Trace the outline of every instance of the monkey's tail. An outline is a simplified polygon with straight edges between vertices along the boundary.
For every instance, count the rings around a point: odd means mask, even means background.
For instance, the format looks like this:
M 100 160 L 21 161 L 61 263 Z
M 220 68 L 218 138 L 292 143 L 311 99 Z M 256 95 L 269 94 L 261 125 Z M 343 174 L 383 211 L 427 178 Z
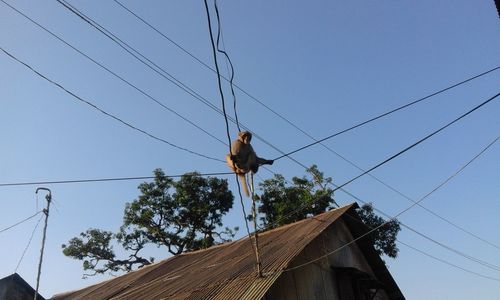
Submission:
M 238 175 L 242 186 L 243 186 L 243 190 L 246 196 L 249 197 L 250 197 L 249 189 L 248 188 L 248 184 L 246 178 L 246 174 L 240 174 Z

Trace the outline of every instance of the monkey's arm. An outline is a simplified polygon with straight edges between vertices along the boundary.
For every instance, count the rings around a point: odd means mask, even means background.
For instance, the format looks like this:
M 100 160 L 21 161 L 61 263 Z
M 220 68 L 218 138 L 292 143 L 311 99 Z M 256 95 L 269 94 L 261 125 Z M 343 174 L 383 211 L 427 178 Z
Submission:
M 273 165 L 274 161 L 275 160 L 270 160 L 258 157 L 257 156 L 257 161 L 258 165 Z

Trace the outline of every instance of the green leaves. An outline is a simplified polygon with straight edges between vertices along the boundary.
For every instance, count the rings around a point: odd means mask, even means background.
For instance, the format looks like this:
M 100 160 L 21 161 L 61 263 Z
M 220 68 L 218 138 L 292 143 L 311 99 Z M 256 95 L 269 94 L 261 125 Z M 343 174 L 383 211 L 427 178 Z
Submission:
M 310 178 L 306 177 L 293 177 L 291 184 L 287 183 L 282 175 L 276 174 L 272 179 L 266 180 L 258 185 L 263 192 L 258 198 L 260 201 L 259 212 L 265 214 L 261 219 L 264 226 L 276 227 L 303 219 L 309 216 L 315 215 L 337 206 L 333 198 L 333 189 L 329 186 L 333 183 L 331 178 L 324 178 L 324 175 L 318 170 L 316 165 L 314 165 L 306 171 Z
M 277 174 L 271 179 L 266 180 L 259 185 L 262 192 L 258 199 L 260 200 L 259 211 L 264 216 L 260 218 L 263 226 L 270 228 L 274 228 L 322 213 L 338 205 L 333 198 L 333 180 L 330 178 L 325 178 L 323 173 L 319 171 L 315 164 L 307 170 L 308 177 L 293 177 L 291 183 L 286 182 L 285 178 L 281 175 Z M 396 244 L 396 239 L 397 235 L 400 230 L 400 225 L 395 219 L 369 235 L 373 240 L 375 249 L 380 255 L 384 254 L 392 258 L 396 257 L 399 250 Z M 369 228 L 374 228 L 384 223 L 384 219 L 374 213 L 371 205 L 364 205 L 357 211 L 361 219 Z
M 68 245 L 62 245 L 64 255 L 83 261 L 84 270 L 90 270 L 95 273 L 83 275 L 88 276 L 106 272 L 127 271 L 152 263 L 154 258 L 143 258 L 138 253 L 148 244 L 152 244 L 165 247 L 170 254 L 179 254 L 183 252 L 206 248 L 218 243 L 229 241 L 238 229 L 222 228 L 222 218 L 233 206 L 233 196 L 228 187 L 227 180 L 209 177 L 204 178 L 195 173 L 184 174 L 178 182 L 168 178 L 161 169 L 156 169 L 154 181 L 140 184 L 138 188 L 141 193 L 138 198 L 125 205 L 123 223 L 118 232 L 114 233 L 97 229 L 90 229 L 69 241 Z M 130 254 L 128 258 L 120 260 L 116 258 L 112 248 L 112 244 L 119 244 Z

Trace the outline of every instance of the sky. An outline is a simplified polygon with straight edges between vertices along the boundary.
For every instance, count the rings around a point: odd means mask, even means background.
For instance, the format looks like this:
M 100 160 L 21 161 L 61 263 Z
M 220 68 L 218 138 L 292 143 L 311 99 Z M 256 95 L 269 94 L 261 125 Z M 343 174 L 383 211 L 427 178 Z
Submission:
M 321 138 L 500 65 L 500 21 L 493 1 L 461 0 L 445 1 L 219 1 L 225 47 L 235 67 L 235 81 L 238 86 L 315 138 Z M 151 176 L 154 168 L 161 168 L 168 174 L 227 172 L 225 164 L 187 153 L 133 130 L 77 100 L 0 51 L 0 183 L 6 183 L 139 176 Z M 169 142 L 223 160 L 227 147 L 107 72 L 9 7 L 8 3 L 68 43 L 222 141 L 227 141 L 223 117 L 143 64 L 56 1 L 1 0 L 0 5 L 0 47 L 75 94 L 114 115 Z M 455 251 L 448 250 L 403 227 L 398 237 L 403 242 L 424 252 L 427 256 L 400 243 L 397 259 L 384 258 L 390 271 L 407 299 L 497 299 L 500 292 L 500 217 L 500 145 L 498 141 L 459 174 L 421 203 L 429 210 L 481 238 L 475 238 L 417 206 L 399 217 L 400 221 Z M 35 194 L 36 187 L 50 187 L 54 201 L 49 218 L 40 287 L 43 297 L 87 286 L 112 277 L 105 275 L 82 279 L 82 262 L 65 257 L 60 246 L 89 227 L 116 231 L 122 223 L 124 205 L 139 196 L 138 181 L 18 186 L 0 186 L 0 230 L 34 214 L 45 205 L 43 193 Z M 362 169 L 370 168 L 442 126 L 499 92 L 500 74 L 498 70 L 323 143 Z M 373 171 L 372 175 L 413 200 L 420 199 L 453 174 L 500 135 L 500 102 L 498 98 L 416 147 Z M 68 1 L 215 106 L 222 107 L 215 74 L 112 1 Z M 214 66 L 203 1 L 120 1 L 208 66 Z M 237 89 L 237 110 L 240 122 L 285 153 L 310 143 L 311 139 Z M 411 202 L 367 175 L 346 186 L 346 190 L 391 216 L 410 206 Z M 319 144 L 294 154 L 293 158 L 308 166 L 313 164 L 340 185 L 362 172 Z M 0 278 L 13 274 L 38 220 L 38 216 L 0 234 Z M 40 223 L 17 271 L 30 285 L 35 286 L 42 234 Z M 303 167 L 284 157 L 269 169 L 288 178 L 305 175 Z M 224 225 L 244 227 L 240 203 L 236 198 L 233 209 L 224 217 Z M 255 137 L 252 144 L 259 155 L 268 158 L 280 157 L 280 153 Z M 337 190 L 335 200 L 342 205 L 357 201 L 349 195 Z M 169 257 L 165 249 L 150 247 L 147 253 L 160 259 Z M 233 115 L 229 86 L 223 84 L 229 115 Z M 258 181 L 273 177 L 271 172 L 260 170 Z M 465 258 L 456 251 L 484 261 L 486 266 Z M 221 72 L 228 76 L 223 57 L 219 56 Z M 236 181 L 229 175 L 229 184 L 236 196 Z M 238 129 L 231 123 L 231 135 L 235 137 Z M 236 237 L 246 235 L 241 229 Z

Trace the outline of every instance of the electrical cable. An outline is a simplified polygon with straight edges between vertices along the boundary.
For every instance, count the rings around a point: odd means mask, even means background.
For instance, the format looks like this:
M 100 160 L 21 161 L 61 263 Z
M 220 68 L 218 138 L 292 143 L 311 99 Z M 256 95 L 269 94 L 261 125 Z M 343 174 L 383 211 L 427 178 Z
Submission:
M 27 244 L 18 262 L 14 271 L 14 273 L 17 273 L 17 271 L 28 249 L 31 243 L 35 233 L 40 223 L 43 218 L 43 216 L 42 214 L 37 222 L 31 234 Z
M 217 0 L 214 0 L 214 5 L 217 18 L 218 27 L 217 34 L 217 51 L 224 54 L 226 59 L 226 62 L 229 62 L 231 72 L 230 73 L 230 79 L 229 81 L 232 95 L 233 99 L 233 108 L 235 116 L 236 125 L 239 133 L 241 130 L 239 123 L 237 111 L 237 101 L 236 96 L 234 90 L 234 83 L 233 83 L 235 71 L 234 73 L 234 67 L 230 58 L 226 51 L 220 49 L 219 45 L 222 32 L 220 17 L 217 2 Z M 218 73 L 219 79 L 222 75 L 218 71 L 217 75 Z
M 295 150 L 291 151 L 276 158 L 273 160 L 277 160 L 290 155 L 298 152 L 310 147 L 339 135 L 354 129 L 371 122 L 398 111 L 407 107 L 415 104 L 435 95 L 440 92 L 435 93 L 420 99 L 414 101 L 389 111 L 377 116 L 370 119 L 357 124 L 348 128 L 335 133 L 299 148 Z M 452 89 L 450 87 L 444 90 Z
M 224 94 L 222 88 L 221 76 L 218 65 L 217 54 L 215 43 L 212 31 L 211 20 L 207 0 L 204 0 L 205 7 L 206 11 L 208 25 L 208 29 L 211 42 L 212 52 L 215 66 L 217 73 L 218 85 L 218 89 L 221 99 L 221 103 L 223 114 L 225 120 L 226 130 L 228 140 L 229 148 L 230 155 L 232 156 L 231 147 L 231 139 L 228 119 L 225 107 L 225 103 Z
M 43 210 L 41 210 L 30 216 L 12 225 L 1 230 L 0 229 L 0 233 L 2 233 L 15 227 L 33 218 L 39 214 L 43 212 Z
M 210 71 L 217 73 L 214 69 L 174 40 L 169 37 L 163 32 L 125 5 L 118 0 L 114 0 L 118 5 L 143 23 L 157 33 L 174 45 L 183 52 L 195 60 Z M 314 141 L 317 141 L 317 139 L 284 116 L 271 108 L 237 84 L 233 82 L 233 85 L 239 90 L 245 94 L 251 99 L 264 107 L 278 117 Z M 420 207 L 436 217 L 449 224 L 459 230 L 487 244 L 500 250 L 500 246 L 497 245 L 475 234 L 424 206 L 419 204 Z M 432 93 L 419 99 L 413 101 L 419 102 L 476 79 L 498 70 L 500 66 L 498 66 L 473 76 L 454 84 Z M 383 181 L 374 175 L 369 173 L 367 175 L 404 198 L 412 202 L 416 202 L 414 200 L 394 187 Z M 365 170 L 361 167 L 326 145 L 322 143 L 319 144 L 329 151 L 359 170 L 364 172 Z M 224 80 L 230 82 L 231 80 L 221 75 Z
M 489 149 L 498 139 L 498 136 L 494 141 L 490 143 L 471 159 L 450 176 L 417 201 L 417 202 L 408 207 L 381 224 L 372 228 L 368 231 L 332 251 L 331 251 L 324 255 L 317 258 L 293 267 L 290 270 L 299 268 L 324 258 L 348 246 L 369 235 L 373 232 L 379 229 L 393 221 L 396 221 L 399 216 L 411 209 L 434 193 L 457 176 L 466 168 Z M 469 255 L 455 249 L 427 236 L 408 226 L 401 223 L 404 227 L 421 236 L 456 254 L 494 270 L 500 271 L 500 267 Z M 378 209 L 376 210 L 385 216 L 389 215 Z
M 206 12 L 208 27 L 209 34 L 211 42 L 212 52 L 218 80 L 218 88 L 221 99 L 222 110 L 225 121 L 227 137 L 228 139 L 229 151 L 231 158 L 233 155 L 231 147 L 231 139 L 229 129 L 228 117 L 226 112 L 224 94 L 222 88 L 221 76 L 218 65 L 216 48 L 212 31 L 210 12 L 208 6 L 207 0 L 204 0 Z M 239 196 L 242 207 L 244 218 L 245 223 L 250 242 L 256 254 L 256 261 L 259 262 L 257 243 L 254 245 L 252 242 L 250 230 L 248 224 L 246 217 L 246 212 L 244 206 L 240 183 L 238 176 L 235 172 L 236 183 L 237 182 Z M 217 42 L 218 43 L 220 31 L 220 22 L 219 25 L 219 29 L 218 33 Z M 237 122 L 238 128 L 239 130 L 239 122 Z M 218 12 L 217 14 L 218 20 L 219 20 Z M 214 4 L 216 8 L 217 9 L 216 3 Z M 229 58 L 225 52 L 227 58 Z M 236 110 L 235 112 L 237 117 Z M 234 69 L 233 72 L 234 75 Z
M 78 96 L 64 87 L 60 84 L 50 79 L 36 70 L 32 67 L 26 63 L 22 61 L 0 46 L 0 50 L 10 57 L 14 60 L 23 65 L 37 75 L 42 78 L 61 89 L 65 92 L 81 102 L 86 104 L 91 107 L 105 115 L 119 122 L 124 125 L 145 135 L 151 138 L 164 143 L 170 146 L 197 156 L 216 161 L 225 163 L 225 161 L 199 153 L 172 143 L 162 138 L 156 136 L 127 122 L 116 116 L 100 108 L 94 104 Z
M 136 177 L 123 177 L 107 178 L 85 179 L 68 180 L 50 181 L 25 182 L 0 183 L 0 187 L 15 186 L 45 185 L 50 184 L 65 184 L 82 183 L 101 182 L 120 181 L 141 180 L 150 179 L 154 179 L 154 176 L 140 176 Z M 214 173 L 194 174 L 173 175 L 166 176 L 164 177 L 171 178 L 178 178 L 184 176 L 212 176 L 229 175 L 233 175 L 233 172 L 218 172 Z
M 392 160 L 408 151 L 423 142 L 457 122 L 480 108 L 485 105 L 497 98 L 500 94 L 499 92 L 496 95 L 484 101 L 480 104 L 471 109 L 457 118 L 429 134 L 402 150 L 367 170 L 349 180 L 333 189 L 333 192 L 340 189 L 356 180 L 374 170 Z M 315 203 L 314 201 L 310 203 L 303 204 L 293 211 L 283 216 L 279 219 L 272 223 L 273 224 L 277 223 L 282 220 L 285 219 L 303 209 Z

